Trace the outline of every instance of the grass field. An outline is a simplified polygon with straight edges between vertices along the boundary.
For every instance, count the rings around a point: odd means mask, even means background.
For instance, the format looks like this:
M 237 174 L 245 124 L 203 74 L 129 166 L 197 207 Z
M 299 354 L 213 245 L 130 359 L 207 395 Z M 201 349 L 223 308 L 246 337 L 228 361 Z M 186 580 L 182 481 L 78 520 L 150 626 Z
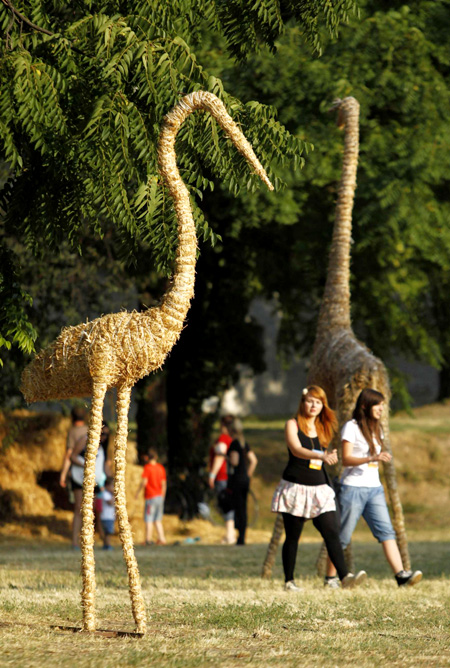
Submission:
M 357 568 L 364 568 L 370 576 L 366 584 L 356 591 L 326 591 L 314 570 L 321 540 L 309 522 L 301 540 L 296 572 L 302 593 L 283 592 L 280 551 L 271 581 L 261 581 L 260 574 L 274 518 L 270 511 L 270 498 L 286 461 L 282 421 L 247 420 L 246 434 L 259 459 L 258 474 L 252 483 L 260 503 L 260 517 L 257 528 L 248 532 L 249 544 L 243 548 L 218 546 L 223 530 L 198 520 L 181 526 L 176 518 L 165 518 L 169 542 L 179 539 L 182 544 L 148 548 L 136 546 L 148 616 L 148 633 L 144 638 L 89 635 L 58 627 L 81 627 L 80 554 L 67 547 L 70 513 L 55 517 L 29 518 L 0 526 L 0 666 L 52 666 L 64 667 L 155 666 L 188 668 L 196 666 L 358 666 L 450 666 L 450 534 L 450 484 L 446 465 L 450 452 L 450 406 L 436 405 L 416 409 L 413 415 L 399 414 L 391 420 L 393 447 L 413 566 L 424 571 L 424 580 L 416 587 L 398 590 L 379 547 L 362 524 L 354 534 L 354 555 Z M 112 554 L 96 549 L 98 590 L 97 601 L 99 629 L 131 632 L 133 628 L 125 569 L 117 539 Z M 189 545 L 181 542 L 184 537 L 200 535 L 202 541 Z M 50 540 L 46 540 L 38 521 L 47 528 Z
M 81 624 L 79 554 L 52 544 L 33 544 L 10 540 L 0 552 L 1 576 L 0 666 L 75 666 L 84 667 L 135 666 L 238 666 L 250 664 L 257 666 L 450 666 L 450 639 L 449 610 L 450 584 L 449 543 L 444 541 L 409 543 L 414 563 L 422 567 L 427 576 L 419 586 L 398 590 L 380 554 L 380 547 L 373 541 L 355 543 L 356 560 L 371 576 L 360 589 L 352 591 L 326 591 L 313 571 L 319 543 L 307 539 L 301 545 L 298 561 L 299 581 L 304 591 L 295 594 L 283 592 L 280 554 L 272 581 L 262 581 L 259 574 L 267 545 L 252 544 L 244 548 L 201 545 L 137 549 L 149 619 L 148 632 L 144 638 L 94 636 L 55 628 L 59 626 L 73 627 Z M 119 549 L 111 553 L 97 552 L 99 629 L 133 631 L 124 566 Z

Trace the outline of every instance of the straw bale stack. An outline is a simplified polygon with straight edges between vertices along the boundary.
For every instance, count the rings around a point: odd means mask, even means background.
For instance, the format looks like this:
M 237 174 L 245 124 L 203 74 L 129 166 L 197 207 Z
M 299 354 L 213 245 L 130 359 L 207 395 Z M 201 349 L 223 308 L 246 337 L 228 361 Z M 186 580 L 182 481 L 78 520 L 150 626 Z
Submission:
M 0 433 L 3 446 L 0 452 L 0 515 L 4 521 L 16 517 L 50 516 L 55 509 L 50 493 L 37 484 L 37 478 L 43 471 L 60 470 L 64 452 L 68 420 L 53 414 L 37 414 L 26 411 L 14 411 L 10 416 L 0 415 Z

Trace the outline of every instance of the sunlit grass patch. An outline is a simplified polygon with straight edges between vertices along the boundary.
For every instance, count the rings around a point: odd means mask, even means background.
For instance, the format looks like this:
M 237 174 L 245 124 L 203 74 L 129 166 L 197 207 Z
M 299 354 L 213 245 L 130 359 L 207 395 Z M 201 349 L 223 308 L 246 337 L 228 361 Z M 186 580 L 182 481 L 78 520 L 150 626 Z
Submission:
M 296 576 L 303 591 L 294 594 L 284 591 L 280 555 L 276 562 L 273 579 L 262 581 L 259 574 L 267 545 L 251 545 L 244 548 L 197 545 L 171 547 L 138 553 L 144 596 L 149 616 L 148 633 L 143 639 L 98 637 L 51 627 L 77 627 L 81 624 L 79 560 L 69 551 L 55 547 L 53 557 L 51 544 L 42 549 L 34 542 L 28 550 L 12 544 L 0 553 L 0 582 L 1 594 L 0 653 L 3 665 L 26 666 L 111 666 L 238 666 L 249 663 L 260 666 L 345 666 L 353 664 L 364 667 L 377 665 L 412 666 L 423 665 L 422 658 L 427 655 L 427 665 L 450 666 L 448 598 L 450 594 L 449 542 L 411 542 L 410 547 L 414 563 L 425 571 L 425 579 L 419 586 L 407 589 L 398 588 L 376 542 L 372 539 L 354 542 L 355 560 L 370 573 L 367 583 L 356 591 L 326 591 L 314 567 L 319 544 L 311 542 L 300 543 Z M 118 550 L 111 555 L 99 555 L 97 562 L 98 587 L 97 600 L 99 627 L 105 629 L 133 631 L 125 568 Z

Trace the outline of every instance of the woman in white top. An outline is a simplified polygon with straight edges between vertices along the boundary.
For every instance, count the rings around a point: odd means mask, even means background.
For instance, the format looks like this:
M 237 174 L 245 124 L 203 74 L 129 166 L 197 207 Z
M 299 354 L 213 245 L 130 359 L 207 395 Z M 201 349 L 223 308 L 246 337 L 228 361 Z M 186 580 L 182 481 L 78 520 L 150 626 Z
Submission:
M 339 503 L 341 515 L 340 541 L 343 549 L 347 547 L 357 523 L 362 515 L 374 535 L 382 545 L 385 556 L 394 573 L 398 586 L 415 584 L 423 578 L 421 571 L 405 571 L 402 562 L 388 510 L 383 489 L 379 476 L 379 462 L 389 462 L 392 457 L 390 453 L 382 450 L 383 435 L 381 424 L 381 418 L 384 407 L 384 396 L 378 391 L 367 388 L 362 391 L 357 400 L 352 419 L 345 424 L 341 432 L 342 444 L 342 461 L 344 469 L 341 479 L 341 490 L 339 494 Z M 333 580 L 336 574 L 330 563 L 327 572 L 326 584 L 333 586 Z

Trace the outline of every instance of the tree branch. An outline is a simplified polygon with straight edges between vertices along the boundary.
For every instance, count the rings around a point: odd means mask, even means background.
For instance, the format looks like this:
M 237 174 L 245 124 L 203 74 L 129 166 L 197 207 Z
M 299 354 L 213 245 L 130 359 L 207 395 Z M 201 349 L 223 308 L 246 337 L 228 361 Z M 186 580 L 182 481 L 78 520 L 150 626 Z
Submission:
M 36 31 L 41 32 L 50 36 L 53 36 L 54 34 L 46 29 L 38 26 L 34 24 L 16 9 L 9 0 L 1 0 L 4 5 L 16 16 L 23 22 L 27 24 L 31 28 Z

